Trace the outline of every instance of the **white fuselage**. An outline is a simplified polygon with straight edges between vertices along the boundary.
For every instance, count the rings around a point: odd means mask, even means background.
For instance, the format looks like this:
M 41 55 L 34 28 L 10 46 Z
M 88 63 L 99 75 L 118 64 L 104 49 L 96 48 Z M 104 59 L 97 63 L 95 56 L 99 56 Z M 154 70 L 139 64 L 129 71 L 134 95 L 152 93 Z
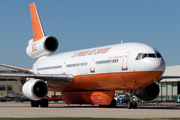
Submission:
M 158 55 L 160 55 L 158 51 L 151 47 L 147 45 L 139 43 L 122 43 L 124 44 L 119 44 L 111 45 L 100 47 L 86 49 L 74 51 L 62 53 L 55 55 L 44 57 L 41 58 L 36 61 L 33 66 L 34 73 L 39 74 L 71 74 L 74 76 L 78 76 L 97 75 L 115 73 L 125 73 L 146 72 L 161 72 L 163 73 L 165 69 L 165 63 L 162 57 L 158 57 Z M 138 54 L 142 54 L 138 60 L 137 58 Z M 143 59 L 143 53 L 148 55 L 145 57 Z M 155 77 L 154 80 L 155 81 L 159 78 Z M 140 85 L 142 88 L 145 84 L 141 85 Z M 152 56 L 148 56 L 149 53 Z

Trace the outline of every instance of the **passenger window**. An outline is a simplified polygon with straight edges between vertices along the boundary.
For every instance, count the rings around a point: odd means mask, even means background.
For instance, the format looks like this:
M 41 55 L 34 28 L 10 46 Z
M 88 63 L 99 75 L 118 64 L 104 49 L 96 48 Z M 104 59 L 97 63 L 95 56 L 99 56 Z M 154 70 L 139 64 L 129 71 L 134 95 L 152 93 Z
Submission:
M 147 54 L 143 54 L 142 59 L 146 58 L 147 56 Z
M 136 56 L 136 60 L 140 60 L 142 56 L 142 53 L 138 53 L 137 58 Z
M 154 54 L 148 54 L 148 57 L 155 58 L 156 58 L 156 55 Z

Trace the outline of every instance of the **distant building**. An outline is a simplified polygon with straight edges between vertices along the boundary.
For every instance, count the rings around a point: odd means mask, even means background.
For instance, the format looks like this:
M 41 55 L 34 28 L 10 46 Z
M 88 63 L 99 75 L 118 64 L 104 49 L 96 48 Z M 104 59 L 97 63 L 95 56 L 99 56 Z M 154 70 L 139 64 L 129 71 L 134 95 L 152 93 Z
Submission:
M 22 85 L 21 84 L 18 80 L 14 79 L 0 78 L 0 94 L 7 94 L 11 92 L 12 91 L 16 91 L 18 93 L 22 94 Z M 14 71 L 6 70 L 2 70 L 4 71 L 0 71 L 0 73 L 22 73 L 24 72 L 18 71 Z
M 159 96 L 156 98 L 159 100 L 173 100 L 175 95 L 179 95 L 180 93 L 180 78 L 178 79 L 165 79 L 161 80 L 159 84 L 160 90 Z M 166 67 L 166 69 L 163 75 L 166 76 L 180 76 L 180 65 L 176 65 L 178 66 L 170 66 Z

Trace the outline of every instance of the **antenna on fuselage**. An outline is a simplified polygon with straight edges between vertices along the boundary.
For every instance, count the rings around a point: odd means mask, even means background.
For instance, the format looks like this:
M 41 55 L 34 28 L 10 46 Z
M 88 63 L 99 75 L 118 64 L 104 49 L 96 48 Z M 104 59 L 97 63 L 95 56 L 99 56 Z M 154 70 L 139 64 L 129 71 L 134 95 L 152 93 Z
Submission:
M 121 39 L 121 44 L 123 44 L 123 41 Z

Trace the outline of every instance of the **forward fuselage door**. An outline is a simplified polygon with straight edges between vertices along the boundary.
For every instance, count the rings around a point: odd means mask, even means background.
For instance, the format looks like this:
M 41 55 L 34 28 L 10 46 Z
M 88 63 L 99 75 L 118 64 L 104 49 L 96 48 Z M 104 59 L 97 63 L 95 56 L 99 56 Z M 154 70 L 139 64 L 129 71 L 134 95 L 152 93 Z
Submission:
M 93 57 L 93 59 L 89 61 L 90 71 L 90 73 L 95 73 L 96 72 L 95 65 L 95 59 Z
M 128 61 L 130 53 L 131 52 L 126 52 L 124 55 L 122 63 L 122 70 L 128 70 Z

